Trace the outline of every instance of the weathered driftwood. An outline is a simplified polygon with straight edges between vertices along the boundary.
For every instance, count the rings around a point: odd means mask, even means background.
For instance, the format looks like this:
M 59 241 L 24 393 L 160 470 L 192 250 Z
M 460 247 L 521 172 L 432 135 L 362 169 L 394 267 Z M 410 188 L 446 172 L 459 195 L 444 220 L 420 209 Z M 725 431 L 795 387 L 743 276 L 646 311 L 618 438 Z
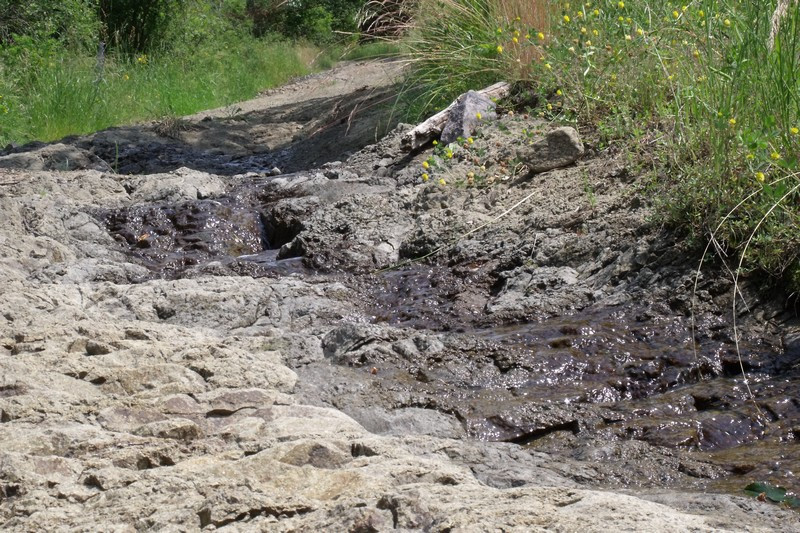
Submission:
M 404 134 L 401 140 L 402 145 L 405 149 L 414 150 L 424 145 L 440 135 L 448 119 L 451 112 L 457 104 L 458 100 L 456 100 L 445 109 L 437 113 Z M 476 92 L 492 99 L 499 99 L 507 96 L 510 90 L 510 85 L 506 82 L 499 82 Z

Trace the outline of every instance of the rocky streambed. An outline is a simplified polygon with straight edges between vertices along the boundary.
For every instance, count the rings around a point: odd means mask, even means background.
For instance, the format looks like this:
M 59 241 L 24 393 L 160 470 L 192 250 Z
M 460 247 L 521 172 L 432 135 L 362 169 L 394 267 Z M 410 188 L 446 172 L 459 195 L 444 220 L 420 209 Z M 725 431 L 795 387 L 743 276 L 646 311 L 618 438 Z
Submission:
M 645 179 L 623 154 L 595 151 L 590 143 L 575 163 L 544 172 L 530 172 L 530 147 L 553 140 L 553 126 L 521 115 L 489 114 L 472 139 L 408 152 L 400 140 L 410 126 L 385 123 L 397 63 L 354 63 L 296 83 L 239 106 L 176 121 L 111 130 L 54 144 L 11 148 L 0 158 L 0 528 L 9 531 L 192 531 L 224 528 L 233 531 L 597 531 L 800 531 L 797 513 L 744 495 L 742 489 L 755 480 L 800 490 L 800 336 L 795 315 L 780 299 L 746 295 L 750 310 L 740 315 L 739 363 L 730 317 L 731 282 L 712 268 L 702 273 L 692 302 L 697 256 L 656 220 Z

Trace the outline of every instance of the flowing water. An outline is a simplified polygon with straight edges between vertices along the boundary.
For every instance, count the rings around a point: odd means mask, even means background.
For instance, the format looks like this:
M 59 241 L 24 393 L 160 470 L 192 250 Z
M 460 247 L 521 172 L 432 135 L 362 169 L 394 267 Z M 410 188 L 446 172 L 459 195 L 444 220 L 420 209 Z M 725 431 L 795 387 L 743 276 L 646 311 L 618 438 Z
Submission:
M 390 385 L 418 398 L 407 405 L 419 405 L 455 415 L 473 438 L 514 442 L 534 449 L 576 457 L 594 454 L 604 458 L 603 442 L 638 441 L 683 453 L 705 467 L 683 466 L 683 472 L 705 487 L 736 492 L 756 479 L 800 491 L 800 370 L 797 353 L 777 353 L 773 347 L 755 342 L 740 342 L 741 360 L 731 339 L 724 334 L 727 325 L 719 317 L 701 326 L 712 335 L 695 343 L 686 317 L 652 315 L 645 306 L 634 305 L 567 310 L 559 316 L 538 316 L 514 323 L 497 323 L 474 306 L 456 305 L 470 281 L 454 275 L 449 268 L 437 266 L 413 266 L 360 277 L 346 273 L 328 274 L 363 294 L 361 308 L 372 323 L 446 336 L 446 348 L 433 357 L 362 360 L 358 365 L 380 364 L 381 373 L 396 378 Z M 170 204 L 153 204 L 96 213 L 123 247 L 157 277 L 173 278 L 215 272 L 215 267 L 249 276 L 322 275 L 307 268 L 301 258 L 282 258 L 277 250 L 300 230 L 276 225 L 270 214 L 276 199 L 263 194 L 260 183 L 253 183 L 223 198 Z M 657 474 L 651 479 L 625 478 L 627 484 L 658 484 Z M 741 378 L 742 365 L 747 372 L 749 384 Z

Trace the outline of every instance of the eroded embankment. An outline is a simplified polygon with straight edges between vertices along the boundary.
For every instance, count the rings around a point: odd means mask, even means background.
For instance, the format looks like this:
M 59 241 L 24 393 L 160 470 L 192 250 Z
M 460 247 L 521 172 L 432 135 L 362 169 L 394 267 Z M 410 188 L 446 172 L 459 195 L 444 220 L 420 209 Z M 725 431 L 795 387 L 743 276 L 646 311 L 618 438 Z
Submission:
M 516 115 L 487 125 L 453 157 L 435 158 L 430 183 L 421 183 L 421 165 L 434 151 L 411 154 L 400 149 L 400 128 L 377 143 L 348 154 L 377 123 L 319 122 L 319 105 L 302 94 L 326 86 L 331 98 L 355 108 L 375 91 L 346 85 L 360 73 L 353 64 L 272 95 L 287 116 L 308 115 L 295 142 L 255 152 L 239 142 L 235 173 L 223 150 L 180 139 L 181 170 L 151 174 L 174 138 L 138 145 L 132 129 L 124 161 L 148 162 L 137 176 L 97 170 L 57 170 L 68 161 L 86 166 L 106 164 L 113 131 L 38 150 L 23 149 L 1 159 L 18 168 L 0 174 L 2 317 L 0 321 L 0 522 L 5 530 L 203 528 L 246 530 L 592 530 L 611 526 L 619 530 L 796 530 L 797 516 L 758 501 L 729 496 L 756 479 L 797 488 L 799 430 L 797 337 L 781 310 L 751 301 L 756 319 L 744 317 L 740 346 L 756 402 L 750 401 L 742 383 L 727 312 L 731 286 L 723 277 L 704 274 L 699 283 L 695 355 L 689 316 L 695 261 L 654 219 L 642 182 L 620 156 L 588 152 L 576 165 L 532 176 L 515 170 L 517 149 L 546 134 L 550 126 Z M 242 123 L 267 131 L 268 110 L 244 109 Z M 280 153 L 296 172 L 272 170 Z M 172 135 L 208 123 L 197 116 Z M 426 261 L 386 268 L 434 252 Z M 310 168 L 320 153 L 326 165 Z

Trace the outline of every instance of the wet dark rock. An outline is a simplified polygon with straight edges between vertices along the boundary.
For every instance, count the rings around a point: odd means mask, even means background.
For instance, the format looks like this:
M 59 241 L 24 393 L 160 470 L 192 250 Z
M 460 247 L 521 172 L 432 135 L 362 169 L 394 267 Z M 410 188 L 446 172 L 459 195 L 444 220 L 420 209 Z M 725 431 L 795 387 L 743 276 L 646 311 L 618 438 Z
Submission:
M 189 266 L 218 257 L 233 257 L 258 253 L 269 247 L 262 219 L 258 211 L 213 200 L 199 200 L 195 202 L 167 205 L 161 204 L 145 205 L 98 213 L 98 217 L 108 226 L 110 232 L 136 256 L 142 259 L 146 264 L 167 271 L 178 272 Z
M 0 156 L 0 168 L 34 171 L 68 171 L 83 170 L 112 171 L 111 167 L 107 162 L 88 151 L 75 146 L 60 143 L 49 145 L 37 144 L 31 144 L 11 150 L 10 153 Z
M 545 138 L 520 147 L 516 150 L 516 158 L 527 166 L 530 173 L 539 173 L 570 165 L 583 155 L 584 148 L 576 130 L 570 127 L 561 127 L 548 132 Z

